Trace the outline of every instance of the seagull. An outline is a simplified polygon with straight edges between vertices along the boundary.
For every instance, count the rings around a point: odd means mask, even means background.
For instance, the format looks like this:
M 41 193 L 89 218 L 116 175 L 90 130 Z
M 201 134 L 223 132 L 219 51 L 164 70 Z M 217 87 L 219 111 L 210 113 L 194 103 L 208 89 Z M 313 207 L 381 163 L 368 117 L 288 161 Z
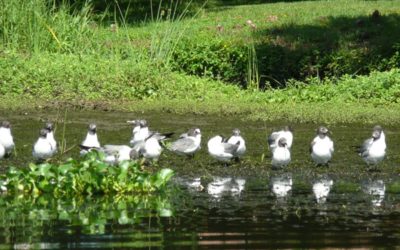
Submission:
M 278 142 L 278 145 L 273 152 L 272 161 L 271 160 L 272 167 L 277 168 L 283 167 L 289 164 L 291 160 L 291 154 L 289 149 L 288 148 L 287 141 L 285 137 L 281 137 Z
M 313 192 L 315 196 L 317 203 L 321 203 L 319 204 L 325 203 L 330 191 L 333 184 L 333 180 L 329 179 L 321 179 L 313 184 Z
M 334 152 L 334 144 L 332 140 L 326 135 L 330 132 L 329 131 L 326 127 L 322 126 L 320 126 L 317 130 L 317 135 L 313 140 L 311 143 L 310 150 L 311 156 L 314 161 L 317 165 L 326 164 L 331 160 L 333 152 Z
M 53 154 L 57 152 L 57 143 L 55 139 L 54 138 L 54 127 L 52 123 L 51 122 L 47 122 L 49 123 L 46 123 L 45 128 L 48 132 L 47 133 L 47 138 L 51 145 L 53 150 Z
M 1 143 L 5 150 L 5 155 L 6 157 L 11 155 L 12 151 L 13 150 L 15 146 L 12 134 L 11 133 L 11 127 L 10 122 L 6 121 L 3 121 L 0 125 L 0 145 Z
M 93 149 L 100 149 L 100 143 L 99 143 L 96 131 L 97 129 L 96 124 L 93 124 L 93 123 L 89 125 L 87 134 L 85 140 L 81 143 L 80 147 L 81 149 L 80 154 L 83 155 L 84 155 Z
M 281 137 L 285 138 L 287 143 L 287 147 L 290 151 L 292 145 L 293 139 L 293 135 L 292 130 L 289 126 L 285 126 L 282 130 L 271 133 L 271 134 L 267 139 L 269 147 L 272 153 L 278 146 L 278 142 Z
M 227 140 L 228 143 L 233 144 L 237 144 L 239 145 L 238 148 L 235 153 L 235 158 L 236 156 L 238 160 L 246 151 L 246 148 L 245 141 L 241 135 L 239 134 L 241 133 L 239 129 L 235 128 L 232 132 L 232 136 Z
M 128 123 L 133 124 L 135 125 L 132 132 L 133 136 L 130 142 L 131 146 L 136 146 L 134 145 L 145 140 L 149 135 L 149 129 L 147 125 L 147 121 L 145 120 L 135 120 L 133 121 L 127 121 Z
M 124 145 L 104 145 L 101 149 L 101 151 L 105 153 L 105 162 L 109 163 L 111 165 L 116 165 L 123 161 L 128 160 L 132 160 L 135 154 L 132 152 L 134 149 L 128 146 Z
M 143 141 L 136 143 L 136 144 L 133 148 L 133 150 L 137 152 L 137 156 L 139 157 L 141 156 L 149 160 L 153 160 L 157 161 L 163 150 L 159 142 L 161 140 L 159 136 L 156 134 L 152 135 L 151 135 Z
M 239 140 L 236 144 L 232 144 L 227 142 L 226 143 L 223 137 L 219 135 L 212 137 L 208 142 L 208 151 L 211 156 L 219 161 L 228 162 L 237 155 L 236 154 L 236 153 L 240 145 L 240 141 Z
M 126 121 L 131 124 L 134 124 L 135 126 L 132 132 L 133 136 L 130 142 L 131 146 L 133 147 L 137 144 L 146 140 L 149 138 L 154 138 L 159 141 L 170 138 L 174 133 L 161 133 L 153 131 L 150 131 L 148 125 L 147 121 L 142 119 L 143 120 L 140 120 Z
M 364 142 L 361 146 L 358 151 L 359 154 L 367 164 L 367 165 L 372 164 L 377 164 L 384 159 L 386 152 L 386 148 L 385 135 L 381 126 L 377 125 L 373 128 L 373 130 L 372 137 L 364 141 Z
M 195 152 L 196 152 L 200 149 L 201 139 L 201 132 L 199 128 L 191 128 L 187 133 L 185 137 L 181 136 L 177 141 L 172 142 L 170 149 L 172 151 L 179 155 L 194 156 Z
M 40 131 L 38 140 L 34 144 L 32 153 L 34 158 L 38 161 L 43 161 L 50 158 L 54 155 L 54 151 L 51 143 L 48 139 L 48 130 L 46 129 L 41 129 Z

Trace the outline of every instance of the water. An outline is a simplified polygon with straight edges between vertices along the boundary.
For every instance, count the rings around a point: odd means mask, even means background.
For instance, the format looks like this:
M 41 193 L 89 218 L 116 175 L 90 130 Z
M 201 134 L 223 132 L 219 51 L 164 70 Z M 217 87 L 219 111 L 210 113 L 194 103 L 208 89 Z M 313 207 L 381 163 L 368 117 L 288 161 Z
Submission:
M 331 167 L 315 167 L 309 159 L 308 146 L 319 124 L 294 124 L 293 161 L 286 170 L 271 170 L 269 155 L 265 139 L 267 134 L 274 128 L 278 128 L 285 123 L 250 122 L 232 117 L 180 116 L 165 114 L 135 114 L 127 113 L 76 112 L 67 115 L 65 135 L 67 148 L 71 148 L 65 157 L 79 155 L 77 145 L 84 139 L 87 123 L 94 122 L 98 125 L 99 140 L 104 144 L 128 144 L 132 129 L 124 121 L 140 117 L 148 119 L 151 128 L 164 132 L 175 131 L 178 135 L 194 125 L 200 127 L 203 133 L 203 149 L 193 160 L 180 157 L 164 152 L 158 165 L 149 168 L 169 167 L 175 170 L 176 174 L 167 193 L 151 197 L 77 197 L 72 200 L 57 200 L 49 196 L 31 197 L 8 197 L 4 195 L 0 202 L 0 249 L 30 249 L 34 248 L 53 249 L 79 248 L 124 249 L 130 248 L 153 249 L 163 248 L 174 249 L 222 249 L 302 248 L 339 247 L 391 247 L 399 244 L 400 201 L 399 158 L 399 131 L 394 127 L 384 127 L 388 145 L 388 158 L 375 170 L 369 171 L 351 146 L 358 145 L 371 134 L 372 125 L 344 124 L 328 126 L 333 133 L 332 137 L 335 142 L 335 154 Z M 0 162 L 3 169 L 9 165 L 21 165 L 31 160 L 31 149 L 40 128 L 47 119 L 62 120 L 64 114 L 43 112 L 28 114 L 3 114 L 0 118 L 12 121 L 18 157 Z M 226 167 L 216 162 L 207 155 L 205 141 L 214 134 L 229 134 L 233 127 L 239 127 L 247 141 L 248 152 L 242 163 Z M 56 138 L 61 142 L 64 122 L 57 124 Z

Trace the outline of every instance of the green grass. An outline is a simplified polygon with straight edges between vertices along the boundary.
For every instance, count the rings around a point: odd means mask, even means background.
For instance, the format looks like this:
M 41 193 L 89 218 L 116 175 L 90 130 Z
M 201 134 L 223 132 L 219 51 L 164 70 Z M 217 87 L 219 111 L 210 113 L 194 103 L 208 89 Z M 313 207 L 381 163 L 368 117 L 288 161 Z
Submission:
M 221 82 L 177 73 L 169 70 L 153 68 L 149 65 L 133 63 L 129 60 L 106 60 L 96 56 L 80 58 L 74 55 L 41 54 L 40 56 L 21 59 L 17 56 L 10 55 L 0 60 L 1 85 L 0 90 L 2 97 L 0 103 L 1 109 L 16 110 L 35 108 L 53 108 L 63 106 L 79 109 L 92 109 L 138 111 L 163 110 L 167 112 L 182 113 L 234 115 L 239 114 L 250 119 L 265 120 L 289 120 L 299 122 L 358 122 L 373 123 L 377 122 L 396 123 L 400 120 L 400 70 L 396 69 L 386 72 L 375 72 L 368 76 L 351 77 L 345 76 L 335 81 L 330 80 L 322 81 L 311 79 L 306 83 L 293 81 L 288 88 L 262 91 L 245 90 L 235 85 L 227 85 Z
M 400 34 L 395 31 L 400 23 L 398 1 L 319 1 L 249 5 L 202 11 L 195 17 L 182 18 L 174 22 L 170 20 L 146 23 L 134 26 L 124 23 L 111 27 L 107 24 L 94 22 L 88 7 L 78 11 L 72 11 L 69 6 L 46 8 L 42 0 L 32 0 L 18 6 L 18 1 L 5 1 L 1 10 L 0 79 L 0 108 L 9 110 L 62 106 L 139 111 L 161 109 L 170 112 L 241 114 L 247 118 L 266 120 L 283 119 L 304 122 L 310 121 L 341 122 L 360 121 L 370 123 L 378 122 L 398 123 L 400 102 Z M 381 15 L 375 19 L 371 15 L 377 8 Z M 264 91 L 258 91 L 260 86 Z
M 258 59 L 258 68 L 261 78 L 261 85 L 284 86 L 289 78 L 304 79 L 311 76 L 328 77 L 337 77 L 343 74 L 367 74 L 373 70 L 386 70 L 400 65 L 399 52 L 400 35 L 396 31 L 400 21 L 400 8 L 397 1 L 342 1 L 306 1 L 291 3 L 282 3 L 240 6 L 212 11 L 205 11 L 195 18 L 180 22 L 186 29 L 185 35 L 175 48 L 171 65 L 174 70 L 196 75 L 210 77 L 216 79 L 248 85 L 248 50 L 248 46 L 254 46 Z M 129 36 L 132 41 L 143 45 L 153 33 L 167 28 L 170 24 L 155 24 L 151 23 L 138 28 L 120 29 L 121 37 Z M 378 18 L 371 17 L 375 10 L 379 10 L 380 14 Z M 251 20 L 251 25 L 247 24 L 247 20 Z M 257 27 L 252 29 L 252 23 Z

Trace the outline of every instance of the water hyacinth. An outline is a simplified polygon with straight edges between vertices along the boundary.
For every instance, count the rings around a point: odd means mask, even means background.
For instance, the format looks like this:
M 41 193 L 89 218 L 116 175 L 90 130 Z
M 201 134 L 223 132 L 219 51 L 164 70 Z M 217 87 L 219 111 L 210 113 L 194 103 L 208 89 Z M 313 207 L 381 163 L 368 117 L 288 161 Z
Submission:
M 139 163 L 130 161 L 121 162 L 117 167 L 111 166 L 104 162 L 104 155 L 99 152 L 95 151 L 87 154 L 83 159 L 79 160 L 70 159 L 59 165 L 47 163 L 38 165 L 30 163 L 28 168 L 20 168 L 10 167 L 5 174 L 0 174 L 0 188 L 4 192 L 20 194 L 21 193 L 37 195 L 44 193 L 52 194 L 56 197 L 60 197 L 80 195 L 105 194 L 114 193 L 122 194 L 137 193 L 149 193 L 162 190 L 173 175 L 172 169 L 162 169 L 155 173 L 146 172 Z

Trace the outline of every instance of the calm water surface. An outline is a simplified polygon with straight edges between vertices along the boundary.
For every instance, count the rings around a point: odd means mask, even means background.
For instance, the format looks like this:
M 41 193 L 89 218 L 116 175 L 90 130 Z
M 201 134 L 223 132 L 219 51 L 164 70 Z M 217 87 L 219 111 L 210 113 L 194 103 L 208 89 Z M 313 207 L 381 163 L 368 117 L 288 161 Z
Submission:
M 376 170 L 368 170 L 352 147 L 358 145 L 371 134 L 372 125 L 344 124 L 328 126 L 333 133 L 332 137 L 335 142 L 335 155 L 330 167 L 315 167 L 309 159 L 308 146 L 319 124 L 292 124 L 295 136 L 292 155 L 292 162 L 287 169 L 277 171 L 270 168 L 270 155 L 267 149 L 266 136 L 272 129 L 281 127 L 285 122 L 274 123 L 252 122 L 232 117 L 182 116 L 167 114 L 139 114 L 106 112 L 76 112 L 67 114 L 67 120 L 63 123 L 64 113 L 1 114 L 0 118 L 11 121 L 17 149 L 17 157 L 0 162 L 3 170 L 10 165 L 22 165 L 31 160 L 32 143 L 37 139 L 39 129 L 47 119 L 58 120 L 56 136 L 60 143 L 64 137 L 69 152 L 64 157 L 79 155 L 77 146 L 85 136 L 87 123 L 94 122 L 98 125 L 98 135 L 102 144 L 128 144 L 132 128 L 125 123 L 126 119 L 147 118 L 151 128 L 163 132 L 173 131 L 179 134 L 196 125 L 203 131 L 203 149 L 193 160 L 180 157 L 164 152 L 157 166 L 148 166 L 152 168 L 168 167 L 177 171 L 168 192 L 151 197 L 77 197 L 73 200 L 56 200 L 51 197 L 3 197 L 0 201 L 0 249 L 55 249 L 77 248 L 124 249 L 138 248 L 147 249 L 250 249 L 283 248 L 362 247 L 387 247 L 400 245 L 400 181 L 399 176 L 400 128 L 384 126 L 388 145 L 388 157 Z M 206 153 L 206 140 L 216 134 L 228 135 L 234 126 L 240 128 L 247 142 L 248 152 L 242 163 L 224 166 L 211 159 Z

